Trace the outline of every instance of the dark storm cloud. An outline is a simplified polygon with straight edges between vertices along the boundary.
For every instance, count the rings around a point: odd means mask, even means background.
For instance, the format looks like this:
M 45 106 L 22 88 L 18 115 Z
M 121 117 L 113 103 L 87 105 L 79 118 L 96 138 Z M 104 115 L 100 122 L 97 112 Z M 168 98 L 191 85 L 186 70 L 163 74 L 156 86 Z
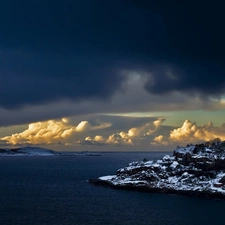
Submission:
M 212 96 L 217 97 L 225 93 L 225 66 L 219 65 L 209 62 L 198 62 L 191 62 L 185 65 L 183 63 L 177 64 L 180 66 L 170 65 L 165 65 L 163 64 L 157 67 L 146 70 L 151 72 L 148 76 L 148 80 L 145 85 L 145 89 L 152 94 L 166 94 L 174 91 L 178 91 L 195 95 L 200 95 L 200 97 L 205 98 L 208 96 Z
M 7 55 L 3 50 L 3 54 L 0 57 L 3 64 L 2 70 L 3 70 L 0 80 L 0 86 L 1 104 L 6 107 L 11 108 L 31 103 L 33 104 L 58 100 L 68 99 L 81 100 L 85 98 L 93 99 L 98 98 L 104 99 L 110 96 L 117 87 L 119 87 L 120 83 L 123 78 L 117 74 L 112 62 L 109 66 L 107 61 L 103 59 L 96 59 L 91 56 L 87 56 L 85 57 L 81 55 L 72 56 L 50 55 L 35 55 L 27 53 L 23 54 L 16 52 L 11 52 Z
M 87 0 L 77 1 L 71 0 L 59 1 L 9 0 L 0 2 L 0 58 L 1 62 L 0 73 L 0 106 L 7 108 L 14 108 L 24 105 L 44 103 L 64 99 L 78 100 L 89 99 L 104 99 L 111 96 L 114 92 L 120 88 L 122 82 L 125 77 L 120 74 L 120 70 L 125 69 L 149 72 L 149 76 L 145 87 L 148 92 L 156 94 L 166 93 L 174 91 L 196 92 L 205 95 L 218 95 L 224 93 L 225 82 L 224 53 L 225 48 L 224 43 L 225 35 L 223 31 L 224 16 L 222 3 L 202 1 L 188 1 L 120 0 L 107 1 L 99 0 Z

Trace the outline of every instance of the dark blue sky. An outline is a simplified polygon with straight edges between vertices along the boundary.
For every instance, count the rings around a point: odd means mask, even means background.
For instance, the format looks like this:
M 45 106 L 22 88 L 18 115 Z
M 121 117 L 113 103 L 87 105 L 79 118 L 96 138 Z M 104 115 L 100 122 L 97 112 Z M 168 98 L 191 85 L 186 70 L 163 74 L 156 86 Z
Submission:
M 210 96 L 219 96 L 225 93 L 225 58 L 224 53 L 225 49 L 224 16 L 224 5 L 222 1 L 192 1 L 120 0 L 82 0 L 78 1 L 72 0 L 59 1 L 55 0 L 31 0 L 27 1 L 8 0 L 0 2 L 0 60 L 1 64 L 0 71 L 0 107 L 12 109 L 28 105 L 44 104 L 66 99 L 72 100 L 76 102 L 89 99 L 94 100 L 100 99 L 104 101 L 114 94 L 121 86 L 126 76 L 120 72 L 124 70 L 135 71 L 144 71 L 147 78 L 144 87 L 149 93 L 158 95 L 170 93 L 175 91 L 198 95 L 205 97 Z
M 220 0 L 209 1 L 197 0 L 79 0 L 6 0 L 0 2 L 0 145 L 7 146 L 38 144 L 51 145 L 55 148 L 85 149 L 89 145 L 98 150 L 100 146 L 111 150 L 115 148 L 129 150 L 165 148 L 182 144 L 207 140 L 217 137 L 224 139 L 225 87 L 225 60 L 224 3 Z

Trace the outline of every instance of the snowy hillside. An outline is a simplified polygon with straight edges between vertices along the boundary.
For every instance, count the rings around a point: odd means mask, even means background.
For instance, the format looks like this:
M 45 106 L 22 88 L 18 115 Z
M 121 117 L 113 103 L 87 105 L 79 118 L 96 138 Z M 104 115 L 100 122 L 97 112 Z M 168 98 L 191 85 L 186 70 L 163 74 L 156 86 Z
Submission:
M 23 148 L 6 149 L 0 149 L 0 156 L 52 156 L 56 154 L 53 150 L 45 149 L 46 148 L 32 147 L 21 147 Z
M 86 151 L 80 152 L 58 152 L 48 149 L 36 147 L 23 147 L 19 148 L 15 148 L 11 149 L 7 148 L 3 149 L 0 149 L 0 157 L 3 156 L 55 156 L 53 155 L 62 156 L 100 156 L 100 154 Z

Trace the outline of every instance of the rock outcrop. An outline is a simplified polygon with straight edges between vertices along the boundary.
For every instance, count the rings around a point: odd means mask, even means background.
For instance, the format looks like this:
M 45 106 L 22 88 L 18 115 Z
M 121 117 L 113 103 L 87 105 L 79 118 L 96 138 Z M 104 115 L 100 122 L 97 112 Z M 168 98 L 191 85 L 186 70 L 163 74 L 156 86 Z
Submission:
M 208 143 L 197 145 L 189 145 L 186 147 L 180 147 L 174 150 L 172 158 L 168 155 L 164 156 L 161 160 L 151 161 L 144 160 L 140 162 L 132 162 L 126 167 L 122 168 L 117 171 L 116 175 L 99 177 L 97 180 L 90 180 L 90 183 L 98 185 L 110 186 L 114 188 L 135 190 L 152 192 L 169 193 L 212 197 L 225 199 L 225 149 L 223 149 L 225 142 L 218 141 L 210 145 L 206 144 Z

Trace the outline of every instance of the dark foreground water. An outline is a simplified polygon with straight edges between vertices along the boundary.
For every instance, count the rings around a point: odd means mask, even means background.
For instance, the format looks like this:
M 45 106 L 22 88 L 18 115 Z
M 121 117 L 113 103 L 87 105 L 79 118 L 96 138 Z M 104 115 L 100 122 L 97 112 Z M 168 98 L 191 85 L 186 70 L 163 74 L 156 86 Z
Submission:
M 43 225 L 101 225 L 167 225 L 204 225 L 202 224 L 225 225 L 225 220 L 224 216 L 225 208 L 225 201 L 221 201 L 201 198 L 172 195 L 155 194 L 118 190 L 90 185 L 87 180 L 91 178 L 96 178 L 103 175 L 115 174 L 117 169 L 126 166 L 129 162 L 142 160 L 143 158 L 152 159 L 162 157 L 163 153 L 102 153 L 101 157 L 89 157 L 85 156 L 69 157 L 1 157 L 0 160 L 0 225 L 21 225 L 25 224 L 34 225 L 38 224 Z

